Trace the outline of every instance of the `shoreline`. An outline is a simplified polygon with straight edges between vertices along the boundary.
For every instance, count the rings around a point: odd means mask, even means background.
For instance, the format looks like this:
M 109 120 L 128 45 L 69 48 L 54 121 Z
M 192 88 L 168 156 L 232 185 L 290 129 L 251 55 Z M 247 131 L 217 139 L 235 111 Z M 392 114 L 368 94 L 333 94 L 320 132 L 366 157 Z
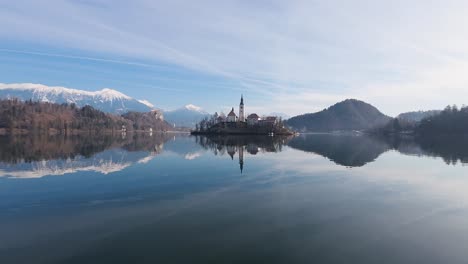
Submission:
M 160 131 L 136 130 L 123 131 L 107 129 L 99 130 L 74 130 L 60 131 L 55 129 L 41 130 L 37 131 L 33 131 L 25 129 L 19 129 L 15 128 L 12 132 L 10 129 L 0 128 L 0 136 L 13 136 L 36 135 L 47 135 L 51 136 L 60 135 L 68 136 L 83 135 L 118 135 L 125 134 L 142 133 L 149 134 L 154 133 L 152 134 L 165 133 L 190 133 L 187 131 L 178 131 L 174 130 Z
M 190 134 L 193 135 L 249 135 L 268 136 L 289 136 L 297 134 L 292 132 L 290 133 L 273 133 L 275 132 L 266 133 L 246 132 L 207 132 L 195 131 L 191 131 Z

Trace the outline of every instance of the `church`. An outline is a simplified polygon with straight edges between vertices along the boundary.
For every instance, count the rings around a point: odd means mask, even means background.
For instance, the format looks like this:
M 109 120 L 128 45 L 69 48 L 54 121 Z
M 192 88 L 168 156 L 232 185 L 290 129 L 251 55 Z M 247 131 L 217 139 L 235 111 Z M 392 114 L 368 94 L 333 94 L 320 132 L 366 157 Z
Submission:
M 245 122 L 244 112 L 244 108 L 243 95 L 241 95 L 241 98 L 239 106 L 239 116 L 237 116 L 234 110 L 234 106 L 231 110 L 227 116 L 226 121 L 227 122 Z
M 258 114 L 254 113 L 247 115 L 245 113 L 245 108 L 243 95 L 241 95 L 238 112 L 237 114 L 233 106 L 227 116 L 221 112 L 220 116 L 216 113 L 208 119 L 203 120 L 196 126 L 196 130 L 190 132 L 193 134 L 233 134 L 238 135 L 243 134 L 250 135 L 254 134 L 265 135 L 291 135 L 294 133 L 285 128 L 281 120 L 275 116 L 259 116 Z
M 260 116 L 255 113 L 249 114 L 246 118 L 245 116 L 245 112 L 243 95 L 241 95 L 241 97 L 239 107 L 239 112 L 237 116 L 233 107 L 226 117 L 222 115 L 216 118 L 218 123 L 225 122 L 231 123 L 242 122 L 246 123 L 249 125 L 256 125 L 266 123 L 276 123 L 278 118 L 274 117 L 267 117 L 262 119 Z

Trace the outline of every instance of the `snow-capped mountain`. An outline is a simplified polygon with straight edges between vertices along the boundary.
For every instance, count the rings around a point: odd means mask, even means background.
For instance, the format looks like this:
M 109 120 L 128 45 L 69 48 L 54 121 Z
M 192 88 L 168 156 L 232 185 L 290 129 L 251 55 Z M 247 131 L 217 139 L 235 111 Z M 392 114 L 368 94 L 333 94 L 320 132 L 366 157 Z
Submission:
M 191 104 L 189 104 L 185 106 L 182 108 L 190 111 L 191 111 L 203 113 L 205 113 L 201 107 Z
M 202 119 L 210 115 L 200 107 L 192 104 L 187 105 L 178 109 L 170 111 L 164 111 L 164 117 L 167 122 L 174 125 L 178 127 L 195 127 L 195 124 L 202 120 Z
M 137 100 L 113 89 L 106 88 L 99 91 L 87 91 L 74 89 L 63 87 L 45 86 L 47 85 L 28 83 L 22 83 L 8 84 L 0 83 L 0 99 L 9 99 L 16 98 L 20 100 L 29 100 L 56 103 L 74 103 L 80 107 L 88 105 L 105 112 L 120 114 L 130 111 L 147 112 L 153 110 L 154 106 L 146 100 Z

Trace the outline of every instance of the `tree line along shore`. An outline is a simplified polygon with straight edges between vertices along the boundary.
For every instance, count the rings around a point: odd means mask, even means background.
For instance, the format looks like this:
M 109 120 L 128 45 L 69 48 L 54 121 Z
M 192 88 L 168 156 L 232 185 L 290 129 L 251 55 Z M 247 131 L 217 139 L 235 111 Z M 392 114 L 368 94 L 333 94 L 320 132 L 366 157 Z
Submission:
M 110 133 L 146 131 L 149 132 L 162 132 L 174 130 L 172 126 L 160 118 L 158 114 L 151 112 L 129 112 L 121 115 L 117 115 L 103 112 L 90 106 L 78 107 L 74 104 L 58 104 L 45 102 L 13 100 L 0 100 L 0 134 L 20 134 L 37 133 L 68 134 L 91 133 Z

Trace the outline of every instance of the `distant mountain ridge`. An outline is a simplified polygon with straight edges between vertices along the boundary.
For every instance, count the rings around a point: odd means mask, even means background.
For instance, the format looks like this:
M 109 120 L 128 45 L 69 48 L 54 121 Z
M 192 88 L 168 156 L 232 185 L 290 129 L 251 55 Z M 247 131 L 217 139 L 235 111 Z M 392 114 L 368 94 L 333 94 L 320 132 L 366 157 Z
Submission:
M 355 99 L 347 99 L 317 113 L 310 113 L 297 116 L 291 118 L 286 121 L 287 125 L 296 130 L 304 132 L 322 132 L 341 131 L 362 130 L 366 130 L 376 126 L 380 126 L 389 122 L 391 118 L 385 115 L 372 105 Z
M 40 84 L 26 83 L 20 83 L 8 84 L 0 83 L 0 99 L 11 99 L 15 98 L 24 101 L 30 100 L 35 101 L 55 103 L 62 104 L 62 103 L 75 104 L 79 107 L 89 105 L 96 109 L 109 113 L 122 114 L 130 111 L 147 112 L 154 110 L 154 106 L 146 100 L 137 100 L 118 91 L 107 88 L 97 91 L 88 91 L 56 86 L 48 86 Z
M 412 122 L 419 122 L 425 118 L 437 115 L 441 113 L 441 110 L 430 110 L 428 111 L 417 111 L 402 113 L 397 116 L 397 119 Z
M 204 118 L 209 116 L 210 114 L 202 109 L 201 107 L 192 104 L 188 104 L 183 107 L 170 111 L 164 111 L 164 117 L 167 122 L 178 127 L 186 127 L 193 128 L 200 121 Z

